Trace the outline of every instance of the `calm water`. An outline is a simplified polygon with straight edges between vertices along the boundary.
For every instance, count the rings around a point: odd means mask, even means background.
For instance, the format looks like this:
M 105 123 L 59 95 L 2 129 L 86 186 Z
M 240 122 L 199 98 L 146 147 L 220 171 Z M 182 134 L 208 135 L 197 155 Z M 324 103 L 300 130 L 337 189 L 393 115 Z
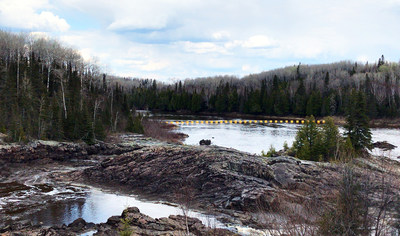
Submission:
M 190 135 L 184 142 L 185 144 L 194 145 L 198 145 L 201 139 L 210 139 L 214 145 L 233 148 L 242 151 L 259 154 L 263 151 L 268 151 L 271 145 L 278 150 L 283 148 L 284 143 L 287 142 L 290 146 L 293 142 L 299 125 L 286 125 L 284 124 L 280 125 L 240 124 L 199 124 L 195 125 L 180 125 L 177 131 Z
M 235 124 L 200 124 L 188 125 L 179 125 L 177 132 L 181 132 L 190 136 L 184 141 L 185 144 L 194 145 L 198 145 L 201 139 L 210 139 L 214 145 L 228 147 L 254 154 L 260 154 L 263 150 L 267 151 L 271 145 L 277 150 L 282 149 L 285 142 L 290 146 L 292 145 L 297 131 L 301 125 L 291 124 Z M 378 155 L 385 155 L 397 160 L 400 155 L 400 129 L 372 129 L 372 137 L 374 142 L 381 141 L 386 141 L 398 147 L 393 150 L 385 152 L 378 149 L 372 150 L 372 153 Z
M 34 185 L 27 185 L 14 182 L 12 183 L 0 183 L 0 189 L 3 194 L 0 203 L 0 213 L 12 209 L 23 209 L 23 212 L 19 211 L 13 211 L 16 213 L 8 213 L 13 217 L 19 217 L 24 220 L 28 220 L 34 224 L 42 224 L 46 226 L 69 224 L 78 218 L 82 218 L 88 222 L 99 223 L 106 222 L 109 217 L 115 215 L 121 215 L 122 211 L 128 207 L 138 207 L 140 212 L 154 218 L 167 217 L 170 215 L 183 215 L 182 209 L 177 206 L 168 205 L 161 202 L 153 202 L 141 200 L 133 195 L 125 195 L 85 186 L 77 185 L 58 185 L 54 183 L 50 183 L 40 186 L 46 186 L 45 190 Z M 206 225 L 223 227 L 225 226 L 214 217 L 197 212 L 189 211 L 188 216 L 199 218 Z M 45 207 L 38 211 L 28 212 L 39 201 L 45 204 Z

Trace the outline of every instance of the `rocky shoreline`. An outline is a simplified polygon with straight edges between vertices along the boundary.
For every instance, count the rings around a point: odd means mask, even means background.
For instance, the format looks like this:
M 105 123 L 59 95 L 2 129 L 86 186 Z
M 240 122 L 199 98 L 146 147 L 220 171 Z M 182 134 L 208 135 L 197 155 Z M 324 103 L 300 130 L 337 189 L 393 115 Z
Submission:
M 344 166 L 340 164 L 302 161 L 289 156 L 263 157 L 217 146 L 190 146 L 173 144 L 133 135 L 118 135 L 108 142 L 89 146 L 84 144 L 37 141 L 24 145 L 0 145 L 0 165 L 4 167 L 0 172 L 0 181 L 5 182 L 16 181 L 20 176 L 15 177 L 16 171 L 34 166 L 71 165 L 79 167 L 67 172 L 53 172 L 50 177 L 55 181 L 67 181 L 101 187 L 112 187 L 129 193 L 133 192 L 151 199 L 163 200 L 216 215 L 224 222 L 260 228 L 274 227 L 277 222 L 271 215 L 278 215 L 280 220 L 287 221 L 289 216 L 294 214 L 298 217 L 311 223 L 317 213 L 329 205 L 339 186 Z M 353 167 L 359 179 L 367 179 L 371 190 L 378 193 L 382 186 L 382 179 L 389 174 L 396 181 L 400 179 L 400 164 L 387 158 L 371 156 L 353 161 Z M 139 235 L 170 234 L 172 229 L 180 231 L 181 217 L 174 217 L 161 220 L 150 219 L 140 225 L 135 224 L 131 225 Z M 124 214 L 118 220 L 114 216 L 114 227 L 110 222 L 96 225 L 84 222 L 84 230 L 96 230 L 97 235 L 116 235 L 121 226 L 120 222 Z M 45 228 L 39 226 L 25 225 L 15 229 L 32 232 L 24 235 L 68 235 L 59 232 L 68 232 L 72 226 Z M 197 227 L 203 229 L 194 235 L 207 235 L 210 231 L 204 226 L 199 226 L 198 221 L 192 218 L 193 225 L 192 232 L 196 232 Z M 400 192 L 397 183 L 387 193 L 394 197 L 398 197 Z M 173 221 L 174 229 L 167 225 L 163 226 L 165 230 L 153 231 L 160 228 L 160 224 Z M 14 231 L 6 225 L 0 231 L 4 233 Z M 378 205 L 378 197 L 371 197 L 372 206 Z M 148 217 L 135 210 L 134 214 L 140 214 L 140 219 Z M 307 206 L 311 205 L 314 210 L 310 212 Z M 288 213 L 288 209 L 295 209 Z
M 129 207 L 119 216 L 112 216 L 104 223 L 96 224 L 87 222 L 81 218 L 76 219 L 75 221 L 68 225 L 48 227 L 32 226 L 20 226 L 20 229 L 6 228 L 0 230 L 2 236 L 20 235 L 51 236 L 71 236 L 89 233 L 93 235 L 104 236 L 137 235 L 153 236 L 154 235 L 196 235 L 203 236 L 212 235 L 216 236 L 231 235 L 239 235 L 226 229 L 219 229 L 206 226 L 199 220 L 195 218 L 188 217 L 177 215 L 172 215 L 167 218 L 166 217 L 155 219 L 141 213 L 137 207 Z
M 138 190 L 143 194 L 179 204 L 188 204 L 194 208 L 231 216 L 225 219 L 227 222 L 247 225 L 257 228 L 264 228 L 269 222 L 264 222 L 260 214 L 278 213 L 289 206 L 302 206 L 312 203 L 316 212 L 321 211 L 331 201 L 332 197 L 339 187 L 340 181 L 344 168 L 343 164 L 319 163 L 299 160 L 290 156 L 264 157 L 249 154 L 226 148 L 214 146 L 191 146 L 174 145 L 170 146 L 146 147 L 116 156 L 107 158 L 97 165 L 79 172 L 79 176 L 90 183 L 98 183 L 103 182 L 115 185 L 122 185 L 133 191 Z M 382 157 L 368 157 L 354 160 L 354 169 L 361 179 L 368 179 L 368 184 L 371 189 L 381 190 L 381 181 L 390 169 L 392 178 L 398 178 L 400 173 L 399 163 Z M 399 195 L 399 189 L 397 185 L 390 190 L 394 197 Z M 307 216 L 306 212 L 299 212 L 299 215 Z

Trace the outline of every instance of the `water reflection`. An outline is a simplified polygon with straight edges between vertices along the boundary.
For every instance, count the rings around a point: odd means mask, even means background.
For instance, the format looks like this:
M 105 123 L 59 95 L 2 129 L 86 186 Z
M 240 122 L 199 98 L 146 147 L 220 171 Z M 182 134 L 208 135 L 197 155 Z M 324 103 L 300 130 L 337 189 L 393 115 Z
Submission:
M 158 203 L 142 201 L 133 196 L 114 194 L 116 193 L 107 193 L 97 189 L 90 189 L 86 197 L 69 201 L 57 202 L 49 202 L 46 208 L 28 217 L 32 222 L 36 224 L 40 223 L 46 226 L 66 224 L 70 224 L 76 219 L 80 217 L 88 222 L 99 223 L 106 222 L 109 217 L 115 215 L 120 215 L 125 208 L 132 206 L 138 207 L 142 213 L 154 218 L 167 217 L 171 215 L 183 214 L 180 208 L 169 205 Z M 206 225 L 211 219 L 211 223 L 223 228 L 223 224 L 219 222 L 213 217 L 207 216 L 197 212 L 190 212 L 189 215 L 201 219 Z
M 80 198 L 72 201 L 54 202 L 49 202 L 46 204 L 46 208 L 27 217 L 29 219 L 35 224 L 42 224 L 46 226 L 59 225 L 64 224 L 68 224 L 72 222 L 83 215 L 85 202 L 85 198 Z

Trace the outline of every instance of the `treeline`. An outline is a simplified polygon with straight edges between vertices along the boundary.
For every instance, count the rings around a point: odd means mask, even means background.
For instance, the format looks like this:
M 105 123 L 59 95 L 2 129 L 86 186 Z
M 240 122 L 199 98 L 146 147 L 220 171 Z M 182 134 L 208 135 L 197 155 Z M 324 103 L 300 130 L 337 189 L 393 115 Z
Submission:
M 67 140 L 83 140 L 88 143 L 92 143 L 96 140 L 104 139 L 107 133 L 134 127 L 131 107 L 127 106 L 123 90 L 120 86 L 110 86 L 105 75 L 101 74 L 96 64 L 85 62 L 76 50 L 62 45 L 54 40 L 42 38 L 29 34 L 17 34 L 0 31 L 0 132 L 7 133 L 9 141 L 23 141 L 31 138 L 38 139 Z
M 270 115 L 321 116 L 344 115 L 349 104 L 352 89 L 360 91 L 366 99 L 368 114 L 369 118 L 386 117 L 398 117 L 400 113 L 400 67 L 398 63 L 390 63 L 385 61 L 383 55 L 377 63 L 371 65 L 348 62 L 344 62 L 322 65 L 298 65 L 247 76 L 240 79 L 235 77 L 223 76 L 207 78 L 192 79 L 170 85 L 157 83 L 151 80 L 143 81 L 132 86 L 129 98 L 130 104 L 141 109 L 155 109 L 170 112 L 182 110 L 194 112 L 216 112 L 220 113 L 233 112 L 261 115 Z M 130 84 L 130 82 L 122 81 L 121 83 Z
M 227 76 L 191 79 L 170 84 L 165 84 L 149 79 L 130 79 L 108 76 L 102 73 L 96 64 L 84 61 L 76 50 L 62 45 L 55 40 L 37 37 L 32 34 L 18 34 L 0 31 L 0 132 L 7 133 L 9 141 L 19 141 L 31 139 L 83 140 L 89 143 L 103 139 L 107 133 L 125 130 L 143 132 L 143 128 L 134 113 L 135 109 L 146 109 L 170 112 L 180 111 L 201 112 L 216 112 L 220 113 L 233 112 L 261 115 L 279 115 L 313 116 L 345 115 L 350 103 L 352 89 L 359 91 L 367 104 L 367 114 L 370 118 L 383 117 L 398 117 L 400 113 L 400 99 L 399 94 L 400 64 L 386 62 L 383 56 L 373 65 L 344 62 L 322 65 L 297 65 L 240 78 Z

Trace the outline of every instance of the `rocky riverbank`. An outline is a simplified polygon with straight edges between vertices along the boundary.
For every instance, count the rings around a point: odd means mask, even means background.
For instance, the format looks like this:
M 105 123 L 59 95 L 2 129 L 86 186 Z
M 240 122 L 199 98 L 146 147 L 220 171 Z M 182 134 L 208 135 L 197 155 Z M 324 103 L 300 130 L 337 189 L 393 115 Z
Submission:
M 37 236 L 73 236 L 91 232 L 92 235 L 105 236 L 136 235 L 144 235 L 148 236 L 159 235 L 211 235 L 215 236 L 222 235 L 239 235 L 226 229 L 218 229 L 205 226 L 199 219 L 189 217 L 172 215 L 167 218 L 163 218 L 155 219 L 141 213 L 137 207 L 130 207 L 123 211 L 120 216 L 112 216 L 104 223 L 97 224 L 89 223 L 81 218 L 76 219 L 75 221 L 68 225 L 49 227 L 27 226 L 20 226 L 21 229 L 6 228 L 1 230 L 2 236 L 16 235 Z
M 302 161 L 289 156 L 263 157 L 216 146 L 190 146 L 167 143 L 134 135 L 118 135 L 108 142 L 90 146 L 81 144 L 38 141 L 23 145 L 0 145 L 0 180 L 4 183 L 22 181 L 28 181 L 39 173 L 48 171 L 53 183 L 81 183 L 138 194 L 148 199 L 164 200 L 181 205 L 185 208 L 195 209 L 219 216 L 218 219 L 228 223 L 261 228 L 270 228 L 279 227 L 296 217 L 296 221 L 313 224 L 318 215 L 331 204 L 339 188 L 344 165 L 340 164 Z M 400 163 L 386 158 L 373 156 L 354 160 L 351 165 L 357 176 L 368 188 L 372 208 L 379 207 L 381 190 L 385 189 L 385 193 L 392 199 L 398 199 L 399 195 Z M 131 225 L 138 232 L 152 232 L 147 230 L 162 229 L 159 224 L 172 221 L 181 221 L 179 217 L 172 217 L 158 221 L 152 218 L 141 225 Z M 114 233 L 121 228 L 115 217 L 115 227 L 110 227 L 110 222 L 91 227 L 85 226 L 85 230 L 95 230 L 99 233 L 109 230 Z M 57 235 L 46 232 L 67 232 L 71 226 L 47 228 L 37 227 L 34 232 L 45 232 L 37 235 Z M 162 231 L 170 232 L 172 226 L 164 226 Z M 7 194 L 8 189 L 0 189 L 0 194 Z M 60 167 L 66 166 L 76 167 L 69 170 Z M 38 209 L 46 204 L 35 204 Z M 6 215 L 5 211 L 0 209 L 0 214 Z M 193 225 L 197 225 L 197 221 L 193 219 Z M 34 226 L 29 226 L 28 230 L 33 230 Z M 389 208 L 387 214 L 393 214 Z M 195 232 L 196 228 L 191 228 L 191 232 Z M 3 231 L 8 231 L 5 224 Z M 390 188 L 385 187 L 389 182 Z M 183 229 L 175 227 L 178 231 Z M 29 169 L 25 174 L 24 169 Z
M 86 169 L 81 173 L 86 181 L 97 183 L 102 182 L 123 185 L 134 191 L 139 191 L 143 194 L 173 202 L 185 204 L 217 214 L 222 213 L 230 216 L 226 220 L 234 223 L 238 223 L 255 227 L 264 227 L 269 223 L 264 221 L 265 214 L 278 213 L 289 207 L 299 208 L 298 217 L 308 217 L 309 213 L 303 212 L 307 204 L 312 204 L 316 214 L 332 201 L 333 196 L 338 190 L 344 168 L 342 164 L 320 163 L 302 161 L 289 156 L 271 157 L 262 157 L 241 152 L 231 149 L 216 147 L 171 145 L 173 146 L 146 147 L 105 159 L 96 166 Z M 389 175 L 395 179 L 399 177 L 400 163 L 381 157 L 367 157 L 353 161 L 353 167 L 360 179 L 368 180 L 369 189 L 377 191 L 382 188 L 382 179 Z M 397 182 L 389 192 L 395 197 L 399 195 L 399 186 Z

